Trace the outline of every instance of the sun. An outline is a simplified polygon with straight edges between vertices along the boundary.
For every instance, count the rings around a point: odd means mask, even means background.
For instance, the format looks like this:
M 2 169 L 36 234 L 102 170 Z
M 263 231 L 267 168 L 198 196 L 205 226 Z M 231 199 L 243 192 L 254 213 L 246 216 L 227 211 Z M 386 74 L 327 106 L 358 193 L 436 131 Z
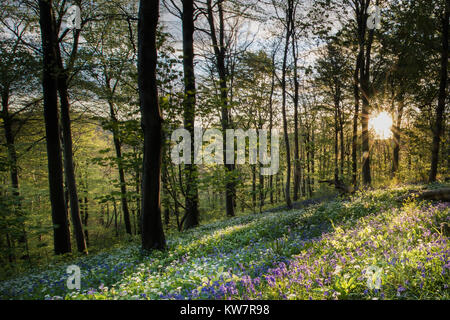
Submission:
M 382 112 L 381 112 L 375 116 L 370 118 L 369 121 L 369 129 L 374 129 L 375 133 L 379 139 L 388 139 L 392 137 L 392 133 L 391 129 L 393 123 L 392 118 L 389 113 L 388 113 L 384 111 Z

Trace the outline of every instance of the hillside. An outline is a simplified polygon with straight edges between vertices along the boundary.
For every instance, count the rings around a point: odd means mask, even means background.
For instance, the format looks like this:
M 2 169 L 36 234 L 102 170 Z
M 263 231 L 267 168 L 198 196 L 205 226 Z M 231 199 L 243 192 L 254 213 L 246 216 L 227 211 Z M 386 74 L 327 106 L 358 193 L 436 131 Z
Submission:
M 450 246 L 448 242 L 449 203 L 436 203 L 420 201 L 414 198 L 399 201 L 412 186 L 356 194 L 352 199 L 334 199 L 300 209 L 247 215 L 199 227 L 190 231 L 168 236 L 168 249 L 164 252 L 156 251 L 148 256 L 142 256 L 136 243 L 73 261 L 81 270 L 81 290 L 69 291 L 66 285 L 66 265 L 49 266 L 43 271 L 30 271 L 20 277 L 0 283 L 0 299 L 431 299 L 450 299 Z M 372 271 L 373 278 L 367 276 Z

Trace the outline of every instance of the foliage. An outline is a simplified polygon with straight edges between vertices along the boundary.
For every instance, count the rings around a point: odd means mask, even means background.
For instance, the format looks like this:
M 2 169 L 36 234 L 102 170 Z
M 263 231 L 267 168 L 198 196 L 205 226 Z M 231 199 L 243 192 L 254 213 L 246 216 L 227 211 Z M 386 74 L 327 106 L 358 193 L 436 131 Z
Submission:
M 66 287 L 66 264 L 50 266 L 44 271 L 32 270 L 20 277 L 0 283 L 0 296 L 6 299 L 232 299 L 449 299 L 448 283 L 450 279 L 448 234 L 442 234 L 441 223 L 449 223 L 450 208 L 444 203 L 421 202 L 413 198 L 401 203 L 395 200 L 412 187 L 397 188 L 360 193 L 349 199 L 338 199 L 298 210 L 242 216 L 202 226 L 188 232 L 172 234 L 168 241 L 168 250 L 164 252 L 155 251 L 148 256 L 141 255 L 136 243 L 69 262 L 79 266 L 82 272 L 81 291 L 69 291 Z M 381 268 L 381 288 L 368 289 L 366 271 L 373 266 Z

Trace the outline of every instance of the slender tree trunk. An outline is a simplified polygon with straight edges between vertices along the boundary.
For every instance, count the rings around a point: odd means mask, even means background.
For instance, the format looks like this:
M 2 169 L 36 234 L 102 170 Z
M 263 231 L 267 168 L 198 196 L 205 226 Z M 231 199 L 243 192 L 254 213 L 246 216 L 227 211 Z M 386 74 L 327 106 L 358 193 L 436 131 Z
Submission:
M 443 129 L 443 122 L 445 106 L 448 71 L 448 56 L 449 18 L 450 6 L 449 1 L 446 0 L 445 11 L 442 17 L 442 41 L 440 83 L 438 102 L 436 113 L 436 120 L 432 131 L 433 135 L 432 149 L 431 166 L 430 174 L 428 179 L 430 183 L 436 181 L 439 158 L 439 153 L 441 137 Z
M 360 65 L 360 60 L 361 50 L 359 54 L 358 53 L 357 64 L 354 73 L 354 96 L 355 102 L 353 120 L 352 148 L 352 184 L 356 187 L 358 183 L 357 178 L 357 150 L 358 128 L 359 106 L 359 80 L 358 76 Z
M 125 225 L 126 232 L 131 235 L 132 233 L 131 226 L 129 209 L 127 195 L 127 189 L 126 184 L 125 173 L 123 168 L 122 149 L 122 145 L 121 141 L 119 137 L 119 122 L 117 118 L 116 113 L 114 109 L 114 103 L 111 101 L 109 101 L 110 113 L 111 120 L 113 123 L 113 127 L 112 131 L 113 135 L 113 141 L 115 149 L 117 161 L 118 161 L 118 170 L 120 186 L 122 208 Z
M 311 158 L 311 196 L 314 191 L 315 189 L 315 148 L 315 129 L 313 125 L 312 127 L 312 139 Z
M 183 32 L 183 58 L 185 94 L 184 99 L 184 127 L 190 132 L 191 138 L 191 164 L 185 164 L 186 172 L 186 194 L 185 198 L 186 216 L 184 223 L 184 228 L 187 229 L 197 226 L 199 223 L 198 198 L 197 173 L 197 169 L 194 163 L 194 135 L 195 113 L 195 106 L 196 102 L 195 91 L 194 56 L 193 38 L 194 28 L 194 0 L 183 0 L 183 14 L 182 18 Z
M 59 45 L 58 43 L 56 50 L 57 55 L 59 72 L 58 75 L 58 91 L 60 99 L 61 120 L 63 141 L 64 167 L 64 171 L 66 178 L 66 182 L 68 190 L 68 199 L 69 197 L 71 215 L 78 251 L 87 253 L 87 244 L 84 236 L 80 214 L 78 196 L 74 168 L 71 126 L 70 113 L 70 107 L 67 84 L 67 70 L 64 69 L 60 53 Z
M 86 245 L 89 246 L 89 234 L 87 229 L 88 227 L 89 209 L 88 204 L 88 200 L 87 195 L 86 193 L 84 197 L 83 208 L 83 224 L 85 228 L 84 231 L 84 236 L 86 240 Z
M 334 183 L 337 184 L 339 180 L 339 176 L 338 159 L 338 106 L 336 106 L 336 99 L 335 99 L 334 126 L 335 131 L 334 134 Z
M 284 54 L 283 56 L 282 73 L 281 85 L 282 89 L 282 112 L 283 124 L 284 136 L 286 151 L 286 167 L 287 167 L 285 191 L 285 196 L 286 204 L 289 209 L 292 208 L 292 204 L 290 196 L 291 165 L 290 144 L 289 139 L 287 119 L 286 112 L 286 70 L 287 58 L 289 46 L 289 41 L 291 37 L 291 30 L 292 8 L 293 5 L 292 0 L 288 0 L 288 6 L 286 10 L 286 32 Z
M 370 107 L 370 101 L 369 101 L 371 93 L 370 92 L 370 58 L 371 46 L 373 39 L 373 30 L 370 30 L 366 46 L 365 63 L 364 67 L 360 69 L 361 86 L 360 86 L 362 98 L 362 113 L 361 117 L 362 133 L 362 169 L 363 185 L 370 186 L 372 181 L 371 177 L 370 158 L 370 146 L 368 125 L 369 121 Z M 363 19 L 364 22 L 368 19 Z
M 44 98 L 44 116 L 46 127 L 46 134 L 50 199 L 52 211 L 52 220 L 54 228 L 54 250 L 55 254 L 63 254 L 71 251 L 70 237 L 64 193 L 61 149 L 59 133 L 60 134 L 57 103 L 57 72 L 58 68 L 56 52 L 56 48 L 57 44 L 55 27 L 53 21 L 52 0 L 39 0 L 40 16 L 40 22 L 43 52 L 43 81 L 42 79 Z
M 264 176 L 261 174 L 259 174 L 259 195 L 260 211 L 259 209 L 260 213 L 261 213 L 265 203 L 265 198 L 266 194 L 264 188 Z M 261 171 L 261 167 L 262 165 L 260 163 L 260 173 Z
M 216 60 L 216 65 L 219 76 L 220 86 L 221 112 L 221 121 L 224 138 L 223 137 L 224 145 L 224 159 L 226 159 L 226 130 L 232 127 L 230 122 L 231 122 L 228 106 L 227 74 L 225 64 L 225 55 L 226 51 L 225 44 L 225 28 L 223 12 L 223 0 L 219 0 L 217 4 L 219 16 L 219 39 L 217 39 L 216 30 L 211 0 L 207 0 L 207 15 L 209 24 L 212 43 Z M 233 175 L 234 169 L 234 164 L 225 164 L 226 172 L 227 170 L 225 199 L 227 216 L 235 216 L 234 208 L 235 184 Z
M 358 28 L 358 43 L 359 49 L 356 61 L 356 64 L 353 76 L 353 91 L 355 103 L 354 107 L 353 124 L 352 147 L 352 184 L 356 187 L 358 183 L 357 178 L 357 151 L 358 129 L 358 124 L 360 101 L 360 87 L 361 77 L 360 79 L 361 70 L 364 66 L 364 34 L 363 30 L 364 28 L 362 25 L 364 20 L 361 14 L 361 9 L 356 12 L 356 17 Z
M 293 200 L 297 202 L 299 193 L 300 183 L 300 169 L 299 146 L 298 118 L 299 87 L 297 67 L 297 61 L 296 42 L 294 26 L 294 22 L 292 18 L 292 51 L 294 62 L 294 95 L 293 99 L 294 105 L 294 187 Z
M 254 214 L 256 211 L 256 165 L 251 165 L 252 177 L 252 208 Z
M 157 26 L 159 15 L 159 0 L 141 0 L 139 7 L 138 36 L 138 81 L 141 115 L 141 124 L 144 135 L 144 153 L 143 157 L 141 227 L 142 247 L 145 250 L 158 249 L 165 249 L 165 238 L 161 218 L 160 192 L 161 186 L 161 163 L 163 142 L 162 121 L 161 112 L 159 108 L 156 75 L 157 54 L 156 39 Z
M 118 235 L 118 218 L 117 220 L 118 216 L 117 207 L 115 199 L 113 201 L 114 218 L 115 234 L 117 238 Z
M 2 95 L 2 110 L 0 115 L 3 122 L 6 143 L 9 168 L 12 193 L 17 211 L 18 216 L 23 216 L 19 188 L 19 181 L 17 160 L 17 156 L 14 135 L 12 129 L 12 118 L 9 112 L 9 88 L 3 88 Z M 25 249 L 28 253 L 28 243 L 27 236 L 25 228 L 25 225 L 22 221 L 21 228 L 23 231 L 22 235 L 18 238 L 19 243 L 23 243 L 25 245 Z M 27 253 L 26 257 L 29 258 L 29 254 Z
M 271 88 L 269 100 L 269 133 L 272 138 L 273 122 L 273 98 L 275 83 L 275 55 L 276 51 L 274 49 L 274 53 L 272 55 L 272 63 L 271 67 L 272 69 L 271 84 Z M 270 175 L 269 178 L 270 201 L 271 204 L 274 204 L 274 200 L 273 179 L 273 175 Z
M 307 128 L 306 141 L 306 146 L 307 144 L 306 151 L 306 164 L 307 176 L 306 180 L 308 196 L 310 197 L 312 196 L 311 177 L 311 148 L 312 144 L 311 139 L 310 128 Z
M 12 130 L 12 120 L 11 116 L 9 112 L 9 97 L 7 90 L 9 90 L 5 89 L 2 95 L 2 108 L 1 117 L 3 121 L 4 131 L 8 154 L 8 159 L 10 171 L 11 186 L 13 189 L 13 195 L 19 197 L 19 190 L 18 192 L 19 184 L 17 158 L 14 136 Z
M 275 203 L 278 203 L 279 201 L 280 196 L 279 185 L 279 177 L 277 173 L 275 181 Z
M 340 144 L 340 173 L 342 177 L 344 176 L 344 172 L 345 154 L 344 135 L 344 129 L 343 113 L 340 107 L 338 109 L 339 124 Z
M 140 188 L 141 184 L 140 173 L 139 168 L 136 168 L 135 177 L 135 191 L 137 196 L 136 197 L 136 205 L 135 203 L 136 209 L 136 215 L 135 219 L 137 224 L 137 227 L 135 224 L 135 235 L 140 234 L 141 227 L 140 226 L 141 207 L 140 204 L 141 199 L 140 198 L 141 191 Z
M 392 176 L 395 176 L 398 171 L 399 167 L 399 156 L 401 137 L 401 122 L 403 113 L 404 105 L 404 99 L 403 94 L 400 94 L 399 99 L 396 116 L 395 123 L 393 129 L 393 140 L 394 146 L 393 151 L 392 174 Z

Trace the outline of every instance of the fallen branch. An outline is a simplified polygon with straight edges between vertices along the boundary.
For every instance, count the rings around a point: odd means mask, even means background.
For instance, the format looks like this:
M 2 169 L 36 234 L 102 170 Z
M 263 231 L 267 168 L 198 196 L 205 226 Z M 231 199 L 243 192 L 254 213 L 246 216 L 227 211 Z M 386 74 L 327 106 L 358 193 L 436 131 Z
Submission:
M 352 194 L 356 192 L 356 190 L 353 185 L 348 185 L 344 184 L 341 180 L 320 180 L 317 182 L 322 183 L 327 183 L 330 185 L 334 185 L 336 190 L 337 189 L 342 193 L 348 194 Z
M 450 188 L 441 188 L 443 189 L 430 190 L 422 191 L 422 192 L 418 194 L 418 198 L 426 200 L 433 200 L 446 201 L 450 201 Z
M 411 191 L 406 195 L 400 197 L 397 199 L 402 201 L 412 196 L 414 196 L 418 198 L 418 199 L 439 201 L 450 202 L 450 188 L 440 188 L 442 189 L 428 190 L 421 191 L 413 190 Z

